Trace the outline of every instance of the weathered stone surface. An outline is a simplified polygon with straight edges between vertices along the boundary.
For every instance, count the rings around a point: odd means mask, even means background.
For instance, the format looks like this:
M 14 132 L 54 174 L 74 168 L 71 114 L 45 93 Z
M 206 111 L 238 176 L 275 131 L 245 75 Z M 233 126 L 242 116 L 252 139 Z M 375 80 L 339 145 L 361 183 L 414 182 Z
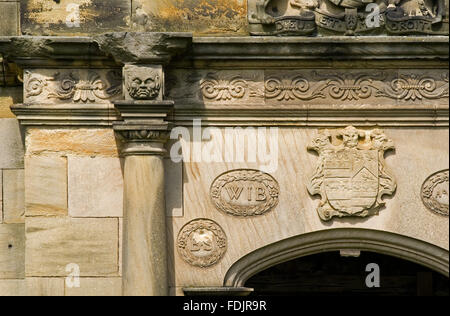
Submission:
M 66 129 L 62 130 L 54 129 L 33 129 L 27 130 L 27 154 L 55 153 L 54 152 L 87 156 L 109 156 L 118 157 L 119 153 L 118 149 L 120 145 L 119 144 L 112 129 Z
M 117 62 L 128 63 L 137 62 L 143 64 L 159 64 L 169 62 L 172 57 L 186 50 L 192 42 L 192 34 L 188 33 L 166 32 L 168 33 L 156 32 L 152 33 L 148 32 L 116 32 L 112 33 L 108 33 L 94 37 L 94 41 L 98 44 L 101 50 L 108 55 L 112 55 Z
M 7 169 L 14 168 L 16 169 L 23 168 L 24 150 L 23 142 L 22 141 L 21 130 L 18 123 L 17 119 L 0 119 L 0 134 L 2 137 L 0 144 L 0 169 Z
M 182 162 L 176 163 L 169 159 L 164 159 L 165 183 L 165 190 L 166 212 L 166 216 L 173 216 L 178 217 L 183 216 L 183 197 L 182 193 L 183 181 L 183 169 Z
M 26 278 L 26 296 L 64 296 L 64 282 L 65 282 L 64 278 Z
M 239 35 L 246 34 L 247 24 L 247 5 L 246 0 L 160 0 L 147 1 L 143 0 L 133 1 L 133 7 L 132 28 L 137 31 L 166 32 L 172 31 L 193 32 L 199 35 L 206 34 L 218 34 Z
M 66 266 L 70 264 L 77 264 L 80 269 L 80 275 L 88 277 L 109 276 L 118 276 L 118 219 L 81 219 L 59 218 L 28 218 L 26 225 L 26 232 L 27 236 L 26 245 L 26 276 L 58 276 L 65 277 L 70 273 L 66 271 Z
M 120 158 L 99 157 L 95 158 L 68 156 L 68 169 L 69 215 L 72 217 L 123 217 L 123 178 Z
M 10 111 L 10 106 L 17 103 L 21 103 L 23 98 L 23 92 L 21 87 L 1 87 L 0 90 L 0 118 L 15 118 L 14 114 Z M 1 79 L 0 81 L 0 86 L 1 84 Z
M 354 35 L 372 34 L 397 35 L 430 34 L 448 34 L 448 9 L 445 10 L 444 0 L 434 1 L 419 1 L 401 0 L 387 3 L 383 1 L 373 0 L 364 1 L 308 0 L 280 0 L 268 1 L 248 0 L 249 10 L 250 33 L 254 35 L 274 35 L 295 36 L 314 35 L 318 33 L 322 35 L 333 35 L 337 34 Z M 374 13 L 367 9 L 374 5 L 377 9 Z
M 66 286 L 65 293 L 66 296 L 122 296 L 122 278 L 80 278 L 80 287 L 74 287 L 70 288 Z
M 127 156 L 125 160 L 124 181 L 124 213 L 123 260 L 124 296 L 168 295 L 166 221 L 164 199 L 164 175 L 162 158 L 157 156 Z
M 25 228 L 24 224 L 0 224 L 0 279 L 16 279 L 23 278 L 25 275 L 24 263 L 25 265 Z
M 26 210 L 26 216 L 60 216 L 67 215 L 68 210 L 67 199 L 67 158 L 53 156 L 28 156 L 25 162 L 25 186 L 26 194 L 25 198 Z
M 2 174 L 3 172 L 0 168 L 0 224 L 3 223 L 3 181 Z
M 9 170 L 3 170 L 3 179 L 4 183 L 3 188 L 3 221 L 8 224 L 13 223 L 24 223 L 25 204 L 24 169 L 11 169 Z
M 279 163 L 273 172 L 269 172 L 279 183 L 279 203 L 274 211 L 269 212 L 259 217 L 241 218 L 224 214 L 214 210 L 214 204 L 209 198 L 211 185 L 218 176 L 230 170 L 241 169 L 260 169 L 266 162 L 228 162 L 206 163 L 190 161 L 184 163 L 183 184 L 184 217 L 168 217 L 169 247 L 176 247 L 177 236 L 185 224 L 196 218 L 207 218 L 219 224 L 227 235 L 228 249 L 223 258 L 217 265 L 201 269 L 185 263 L 178 253 L 169 252 L 169 271 L 174 282 L 172 286 L 189 286 L 194 283 L 200 286 L 222 285 L 227 269 L 245 254 L 279 240 L 312 232 L 337 228 L 359 228 L 390 232 L 417 239 L 448 249 L 448 217 L 429 211 L 422 202 L 420 193 L 424 180 L 436 172 L 448 168 L 448 128 L 400 128 L 383 128 L 385 135 L 395 143 L 396 148 L 395 152 L 387 152 L 385 156 L 386 164 L 397 183 L 397 191 L 392 195 L 387 194 L 382 198 L 387 202 L 377 215 L 365 218 L 336 218 L 331 222 L 320 221 L 316 211 L 321 199 L 311 198 L 305 186 L 315 172 L 319 157 L 306 149 L 317 135 L 317 128 L 279 128 L 277 156 L 272 158 Z M 224 136 L 203 142 L 203 145 L 214 143 L 219 147 Z M 231 148 L 222 146 L 222 157 Z M 374 127 L 360 128 L 365 131 L 371 132 Z
M 208 105 L 221 104 L 225 104 L 228 106 L 241 105 L 259 105 L 264 103 L 264 71 L 258 70 L 238 70 L 240 71 L 228 70 L 213 71 L 209 70 L 198 70 L 194 72 L 177 71 L 171 72 L 167 79 L 168 93 L 168 97 L 175 100 L 182 101 L 180 107 L 192 106 L 194 104 Z
M 1 280 L 0 278 L 0 296 L 25 296 L 26 294 L 26 282 L 24 279 L 6 280 Z
M 24 73 L 24 102 L 27 104 L 40 104 L 44 105 L 53 104 L 85 104 L 90 103 L 103 104 L 122 97 L 122 75 L 120 71 L 115 69 L 73 69 L 64 71 L 60 69 L 38 69 L 34 70 L 26 70 Z
M 130 20 L 131 10 L 131 2 L 127 0 L 111 0 L 107 1 L 99 0 L 64 0 L 58 1 L 36 0 L 21 0 L 21 28 L 23 33 L 34 35 L 75 34 L 81 34 L 102 33 L 111 30 L 117 31 L 127 29 Z
M 361 130 L 349 125 L 345 129 L 321 131 L 307 149 L 319 153 L 319 160 L 314 174 L 307 185 L 308 190 L 311 195 L 321 195 L 321 202 L 317 210 L 320 218 L 325 221 L 331 220 L 334 216 L 341 217 L 353 216 L 366 217 L 376 214 L 386 205 L 382 199 L 383 195 L 391 195 L 395 192 L 396 184 L 394 177 L 384 161 L 385 152 L 395 149 L 394 142 L 386 136 L 381 129 L 367 130 Z
M 19 25 L 18 21 L 19 19 L 19 6 L 17 2 L 5 2 L 1 1 L 0 4 L 0 36 L 11 36 L 18 35 Z

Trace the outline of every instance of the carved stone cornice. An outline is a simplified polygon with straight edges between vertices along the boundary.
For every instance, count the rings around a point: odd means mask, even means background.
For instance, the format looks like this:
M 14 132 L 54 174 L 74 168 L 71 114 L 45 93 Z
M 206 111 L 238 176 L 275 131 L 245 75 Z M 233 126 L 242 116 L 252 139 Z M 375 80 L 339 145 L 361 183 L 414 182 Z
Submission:
M 13 61 L 23 68 L 48 68 L 52 67 L 65 68 L 79 68 L 109 66 L 118 66 L 111 59 L 100 50 L 98 46 L 91 37 L 73 37 L 35 36 L 16 36 L 12 37 L 0 37 L 0 53 L 9 61 Z
M 119 33 L 107 33 L 93 38 L 103 52 L 114 57 L 115 61 L 125 64 L 135 63 L 142 64 L 156 64 L 163 65 L 168 64 L 175 55 L 182 53 L 188 49 L 192 42 L 192 33 L 161 33 L 139 32 L 125 32 Z

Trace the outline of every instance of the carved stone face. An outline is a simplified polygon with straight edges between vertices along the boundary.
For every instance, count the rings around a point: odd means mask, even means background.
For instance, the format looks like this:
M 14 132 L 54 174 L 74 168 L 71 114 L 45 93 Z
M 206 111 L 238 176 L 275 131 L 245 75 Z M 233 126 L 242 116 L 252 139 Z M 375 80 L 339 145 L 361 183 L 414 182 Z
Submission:
M 160 92 L 161 83 L 160 82 L 160 78 L 158 74 L 154 73 L 151 73 L 144 77 L 134 77 L 129 84 L 127 88 L 129 93 L 132 98 L 139 100 L 149 100 L 157 98 Z
M 359 133 L 357 129 L 351 126 L 352 127 L 347 127 L 347 128 L 343 130 L 342 136 L 344 145 L 349 148 L 354 148 L 358 146 L 359 137 Z
M 153 100 L 158 98 L 161 94 L 162 87 L 163 83 L 162 70 L 156 67 L 150 66 L 145 66 L 127 65 L 124 67 L 125 79 L 125 84 L 129 97 L 135 100 Z

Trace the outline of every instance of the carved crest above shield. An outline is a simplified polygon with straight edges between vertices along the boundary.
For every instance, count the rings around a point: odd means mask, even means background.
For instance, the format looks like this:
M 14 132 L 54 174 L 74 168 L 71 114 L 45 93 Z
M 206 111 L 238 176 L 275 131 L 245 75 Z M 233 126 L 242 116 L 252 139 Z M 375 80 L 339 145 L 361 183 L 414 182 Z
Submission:
M 318 152 L 319 158 L 315 172 L 308 184 L 308 190 L 311 195 L 321 195 L 320 205 L 317 210 L 321 219 L 327 221 L 335 217 L 345 217 L 350 216 L 365 217 L 378 214 L 379 210 L 386 204 L 382 199 L 383 195 L 392 195 L 396 189 L 396 183 L 392 175 L 388 170 L 384 158 L 385 151 L 394 149 L 394 144 L 380 129 L 368 130 L 361 130 L 350 126 L 346 128 L 332 131 L 328 130 L 322 130 L 307 149 Z
M 248 5 L 250 33 L 254 35 L 300 36 L 327 35 L 416 35 L 420 34 L 435 35 L 448 35 L 448 1 L 444 0 L 248 0 Z

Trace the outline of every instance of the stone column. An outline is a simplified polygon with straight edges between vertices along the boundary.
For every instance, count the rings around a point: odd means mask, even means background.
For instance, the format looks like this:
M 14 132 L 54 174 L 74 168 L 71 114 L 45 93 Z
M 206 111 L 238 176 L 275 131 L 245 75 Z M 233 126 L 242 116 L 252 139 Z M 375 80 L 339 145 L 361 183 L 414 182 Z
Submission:
M 124 179 L 124 220 L 123 243 L 123 294 L 127 296 L 160 296 L 169 294 L 167 263 L 167 243 L 165 214 L 163 157 L 165 153 L 164 144 L 169 137 L 170 125 L 167 118 L 175 103 L 164 99 L 164 68 L 175 55 L 185 52 L 192 42 L 192 33 L 127 33 L 104 34 L 95 38 L 101 50 L 114 57 L 116 61 L 123 64 L 124 94 L 126 100 L 113 102 L 120 113 L 122 120 L 113 124 L 114 130 L 122 136 L 126 143 L 122 152 L 125 158 Z
M 124 175 L 124 210 L 123 243 L 123 295 L 128 296 L 163 296 L 168 295 L 167 251 L 164 188 L 164 176 L 163 157 L 165 153 L 164 144 L 169 136 L 168 124 L 161 119 L 138 121 L 127 119 L 114 125 L 114 129 L 122 136 L 126 143 L 122 153 L 125 158 Z M 141 113 L 156 107 L 165 108 L 168 113 L 174 103 L 166 102 L 124 101 L 126 102 L 116 102 L 116 106 L 123 115 L 129 114 L 133 107 L 142 109 Z
M 172 111 L 174 102 L 163 100 L 164 76 L 162 66 L 158 65 L 126 65 L 123 70 L 125 93 L 125 101 L 116 101 L 115 105 L 124 120 L 114 123 L 114 130 L 122 136 L 126 143 L 121 154 L 125 157 L 124 178 L 124 216 L 123 239 L 123 295 L 128 296 L 164 296 L 169 294 L 167 263 L 167 243 L 165 213 L 164 175 L 163 158 L 165 153 L 164 144 L 169 137 L 169 124 L 166 119 L 168 114 Z

